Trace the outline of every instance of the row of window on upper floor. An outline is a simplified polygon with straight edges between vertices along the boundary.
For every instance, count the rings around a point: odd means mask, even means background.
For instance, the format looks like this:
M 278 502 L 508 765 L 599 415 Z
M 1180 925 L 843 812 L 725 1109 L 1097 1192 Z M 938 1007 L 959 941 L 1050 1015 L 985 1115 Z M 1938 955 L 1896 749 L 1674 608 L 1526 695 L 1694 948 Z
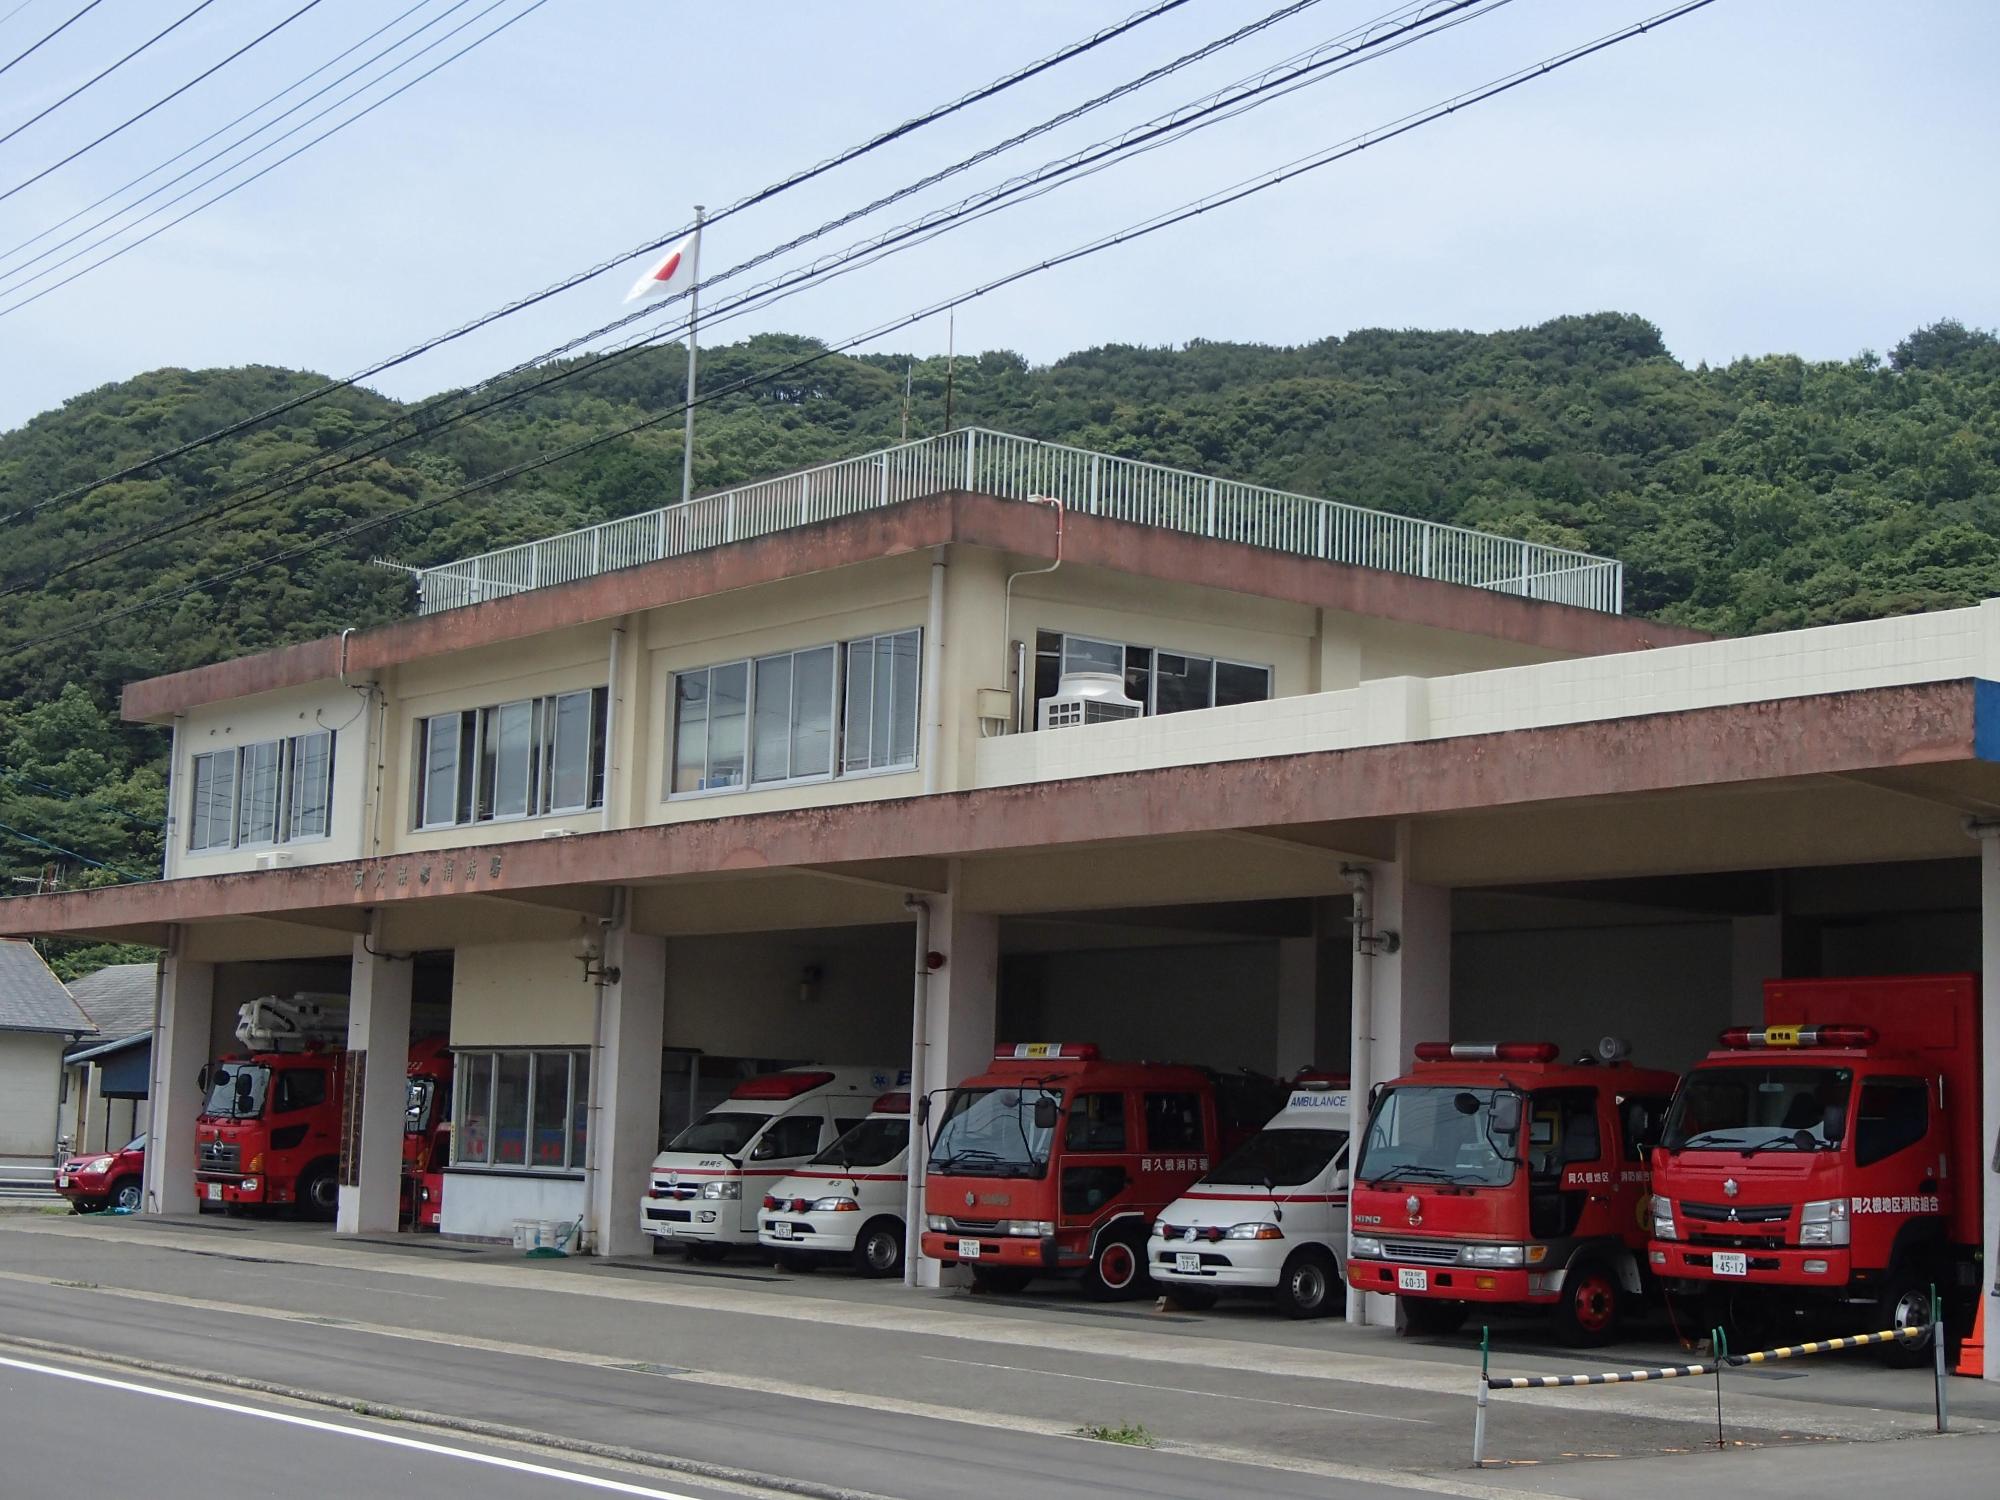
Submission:
M 918 762 L 922 630 L 909 629 L 676 672 L 665 795 L 681 797 L 913 769 Z M 413 828 L 427 830 L 596 810 L 604 804 L 608 694 L 601 686 L 429 716 L 418 721 Z M 189 848 L 200 851 L 327 835 L 331 816 L 333 733 L 325 731 L 194 757 Z M 1036 639 L 1035 701 L 1051 696 L 1065 673 L 1091 671 L 1117 674 L 1148 715 L 1269 699 L 1270 667 L 1043 630 Z

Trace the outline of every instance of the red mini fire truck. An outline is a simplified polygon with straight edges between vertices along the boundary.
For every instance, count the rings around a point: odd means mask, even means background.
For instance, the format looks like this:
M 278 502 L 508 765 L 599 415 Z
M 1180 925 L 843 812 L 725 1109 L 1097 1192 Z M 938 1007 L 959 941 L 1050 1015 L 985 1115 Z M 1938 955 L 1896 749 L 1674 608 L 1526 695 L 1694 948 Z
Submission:
M 1954 1313 L 1969 1311 L 1981 1230 L 1979 1107 L 1979 994 L 1976 976 L 1962 975 L 1767 982 L 1764 1027 L 1732 1029 L 1682 1083 L 1653 1162 L 1651 1266 L 1673 1296 L 1703 1298 L 1703 1315 L 1760 1329 L 1773 1313 L 1843 1304 L 1873 1329 L 1924 1325 L 1929 1319 L 1929 1289 L 1934 1283 Z M 1926 1346 L 1887 1345 L 1884 1356 L 1900 1362 L 1931 1359 Z
M 1374 1103 L 1355 1171 L 1347 1274 L 1354 1289 L 1398 1295 L 1406 1326 L 1414 1332 L 1445 1333 L 1461 1326 L 1472 1303 L 1528 1305 L 1549 1308 L 1558 1338 L 1575 1345 L 1601 1345 L 1613 1336 L 1624 1300 L 1641 1295 L 1648 1187 L 1644 1151 L 1652 1144 L 1674 1088 L 1674 1075 L 1624 1063 L 1621 1045 L 1607 1040 L 1596 1057 L 1565 1064 L 1555 1043 L 1421 1044 L 1411 1072 L 1383 1086 Z
M 1020 1290 L 1035 1276 L 1078 1272 L 1088 1295 L 1107 1301 L 1139 1294 L 1147 1287 L 1146 1240 L 1153 1219 L 1272 1111 L 1269 1098 L 1257 1089 L 1219 1091 L 1215 1075 L 1192 1066 L 1104 1061 L 1095 1046 L 1069 1043 L 1031 1043 L 1000 1047 L 989 1070 L 965 1081 L 950 1093 L 930 1147 L 922 1253 L 949 1265 L 969 1265 L 976 1287 L 998 1291 Z M 1220 1092 L 1243 1098 L 1255 1121 L 1220 1117 Z

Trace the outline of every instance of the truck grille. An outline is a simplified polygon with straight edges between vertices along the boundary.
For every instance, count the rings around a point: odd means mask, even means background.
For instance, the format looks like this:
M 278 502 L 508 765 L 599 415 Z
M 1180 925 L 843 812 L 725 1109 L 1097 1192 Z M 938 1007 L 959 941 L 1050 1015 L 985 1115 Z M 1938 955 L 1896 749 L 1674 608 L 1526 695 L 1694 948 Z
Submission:
M 1426 1240 L 1409 1242 L 1385 1240 L 1383 1248 L 1385 1259 L 1435 1265 L 1455 1265 L 1458 1259 L 1459 1247 L 1456 1243 Z
M 1790 1219 L 1792 1205 L 1785 1204 L 1717 1205 L 1683 1201 L 1678 1207 L 1688 1219 L 1725 1224 L 1782 1224 Z
M 940 1232 L 990 1237 L 994 1235 L 997 1221 L 991 1220 L 981 1221 L 952 1217 L 947 1219 L 948 1229 Z
M 209 1171 L 236 1172 L 240 1166 L 240 1148 L 237 1144 L 218 1141 L 206 1141 L 201 1144 L 198 1165 L 200 1170 Z

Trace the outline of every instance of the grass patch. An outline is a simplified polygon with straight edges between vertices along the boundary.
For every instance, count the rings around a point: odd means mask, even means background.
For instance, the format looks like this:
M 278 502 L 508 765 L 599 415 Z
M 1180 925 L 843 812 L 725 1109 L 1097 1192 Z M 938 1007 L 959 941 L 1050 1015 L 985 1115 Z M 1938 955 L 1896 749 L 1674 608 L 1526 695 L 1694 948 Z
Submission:
M 1157 1440 L 1143 1425 L 1128 1422 L 1116 1425 L 1100 1424 L 1089 1424 L 1077 1429 L 1077 1435 L 1087 1439 L 1136 1447 L 1153 1448 L 1157 1446 Z

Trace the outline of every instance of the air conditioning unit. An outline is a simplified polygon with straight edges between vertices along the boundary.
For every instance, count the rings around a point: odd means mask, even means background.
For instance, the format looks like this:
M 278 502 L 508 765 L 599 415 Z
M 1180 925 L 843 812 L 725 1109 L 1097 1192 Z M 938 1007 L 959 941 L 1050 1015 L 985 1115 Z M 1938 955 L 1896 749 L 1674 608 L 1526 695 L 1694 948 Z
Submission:
M 254 867 L 260 870 L 268 870 L 291 865 L 294 861 L 294 855 L 289 851 L 266 851 L 258 853 L 254 856 Z
M 1062 676 L 1055 694 L 1039 705 L 1038 728 L 1043 730 L 1093 724 L 1143 716 L 1144 705 L 1126 695 L 1122 678 L 1112 673 L 1072 673 Z

